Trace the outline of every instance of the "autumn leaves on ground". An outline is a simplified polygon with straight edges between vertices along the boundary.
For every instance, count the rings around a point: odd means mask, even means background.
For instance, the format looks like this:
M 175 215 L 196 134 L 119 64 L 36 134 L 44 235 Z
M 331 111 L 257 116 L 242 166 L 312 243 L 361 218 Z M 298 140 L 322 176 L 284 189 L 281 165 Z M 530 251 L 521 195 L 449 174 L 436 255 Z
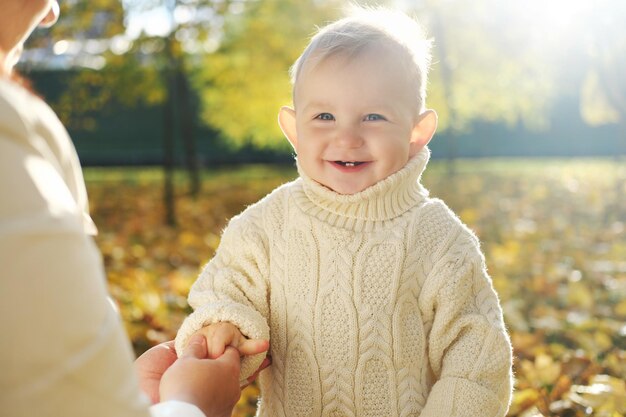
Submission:
M 449 175 L 445 163 L 434 161 L 422 179 L 433 195 L 442 198 L 480 237 L 494 284 L 500 296 L 514 348 L 516 389 L 509 416 L 597 416 L 618 417 L 626 414 L 626 165 L 610 160 L 546 160 L 508 160 L 462 161 L 456 164 L 454 175 Z M 165 227 L 161 191 L 162 177 L 157 169 L 87 169 L 86 174 L 92 212 L 100 231 L 97 242 L 104 255 L 111 293 L 118 302 L 130 336 L 138 353 L 158 342 L 171 339 L 188 310 L 185 297 L 202 264 L 209 260 L 218 245 L 220 233 L 228 219 L 281 183 L 294 178 L 295 170 L 290 167 L 249 166 L 204 172 L 202 194 L 196 199 L 186 196 L 183 173 L 178 177 L 177 228 Z M 253 416 L 257 390 L 250 386 L 243 394 L 235 416 Z

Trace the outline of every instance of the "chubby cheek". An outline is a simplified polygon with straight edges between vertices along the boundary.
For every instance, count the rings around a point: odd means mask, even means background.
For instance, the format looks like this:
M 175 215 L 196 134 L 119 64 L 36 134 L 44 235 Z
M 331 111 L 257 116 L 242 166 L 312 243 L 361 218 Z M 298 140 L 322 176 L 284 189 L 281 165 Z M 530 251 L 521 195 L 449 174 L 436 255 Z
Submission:
M 296 147 L 296 152 L 300 160 L 306 160 L 309 162 L 319 161 L 320 163 L 323 156 L 323 147 L 319 141 L 308 139 L 299 141 Z
M 404 158 L 400 160 L 398 160 L 398 161 L 389 171 L 387 175 L 388 176 L 393 174 L 397 172 L 403 168 L 408 162 L 408 158 Z
M 388 176 L 398 171 L 404 167 L 408 162 L 410 158 L 409 150 L 408 146 L 400 146 L 393 149 L 386 149 L 381 150 L 381 155 L 386 155 L 386 164 L 381 164 L 381 169 L 382 167 L 385 172 L 381 175 Z

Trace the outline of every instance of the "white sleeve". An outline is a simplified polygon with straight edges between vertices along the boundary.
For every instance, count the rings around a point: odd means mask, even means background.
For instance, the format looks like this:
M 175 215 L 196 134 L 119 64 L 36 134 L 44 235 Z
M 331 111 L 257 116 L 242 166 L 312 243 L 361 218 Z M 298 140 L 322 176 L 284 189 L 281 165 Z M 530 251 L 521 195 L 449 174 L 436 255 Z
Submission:
M 86 234 L 82 208 L 73 194 L 67 180 L 56 167 L 54 159 L 41 156 L 49 149 L 37 141 L 14 136 L 16 122 L 3 120 L 4 112 L 0 111 L 0 261 L 1 268 L 0 291 L 0 332 L 2 336 L 0 362 L 0 414 L 15 417 L 29 416 L 46 417 L 145 417 L 149 416 L 148 405 L 142 397 L 132 366 L 133 353 L 120 319 L 107 300 L 106 280 L 100 254 L 91 237 Z M 35 146 L 41 145 L 44 151 L 36 153 Z
M 150 409 L 151 417 L 208 417 L 196 406 L 189 403 L 178 401 L 167 401 L 151 406 Z

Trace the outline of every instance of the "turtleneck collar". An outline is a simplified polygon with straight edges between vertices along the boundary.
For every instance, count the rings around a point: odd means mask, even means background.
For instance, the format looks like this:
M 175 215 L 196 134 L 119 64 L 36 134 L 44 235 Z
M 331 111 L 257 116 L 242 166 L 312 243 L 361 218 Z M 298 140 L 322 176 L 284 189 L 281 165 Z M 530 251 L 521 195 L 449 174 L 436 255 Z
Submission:
M 382 223 L 398 217 L 425 199 L 428 195 L 428 191 L 420 184 L 419 180 L 430 157 L 430 150 L 424 146 L 403 168 L 386 178 L 358 193 L 348 195 L 340 194 L 324 186 L 310 178 L 297 163 L 298 171 L 302 181 L 302 187 L 300 192 L 296 192 L 296 201 L 303 211 L 333 225 L 357 230 L 370 229 L 374 227 L 376 223 Z

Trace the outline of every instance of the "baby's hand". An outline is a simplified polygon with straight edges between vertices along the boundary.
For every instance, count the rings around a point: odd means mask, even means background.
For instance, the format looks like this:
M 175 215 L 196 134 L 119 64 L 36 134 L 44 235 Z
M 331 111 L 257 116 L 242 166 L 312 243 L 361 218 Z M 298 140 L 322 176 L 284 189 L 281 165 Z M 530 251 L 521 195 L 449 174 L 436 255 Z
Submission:
M 220 322 L 204 327 L 196 332 L 201 334 L 206 338 L 208 355 L 209 359 L 215 359 L 221 356 L 224 352 L 227 346 L 231 346 L 237 349 L 241 356 L 248 356 L 258 354 L 267 351 L 269 347 L 269 340 L 249 339 L 242 335 L 242 334 L 236 326 L 228 322 Z

